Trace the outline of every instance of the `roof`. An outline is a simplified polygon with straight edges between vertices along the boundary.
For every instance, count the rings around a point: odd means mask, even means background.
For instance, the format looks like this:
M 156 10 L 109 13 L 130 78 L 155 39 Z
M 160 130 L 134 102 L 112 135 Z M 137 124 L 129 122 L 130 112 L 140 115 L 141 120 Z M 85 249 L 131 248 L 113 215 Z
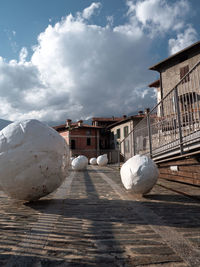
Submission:
M 186 56 L 190 53 L 192 53 L 196 51 L 199 51 L 200 53 L 200 41 L 199 41 L 195 43 L 178 52 L 171 56 L 150 67 L 149 69 L 152 70 L 160 71 L 162 68 L 168 64 L 173 60 L 180 59 L 185 56 Z
M 151 87 L 156 88 L 160 87 L 160 79 L 157 80 L 148 85 L 148 87 L 153 88 Z
M 60 125 L 51 127 L 56 130 L 62 130 L 63 129 L 64 130 L 66 126 L 66 124 L 64 124 Z
M 125 117 L 112 117 L 108 118 L 102 117 L 94 117 L 93 116 L 92 121 L 109 121 L 107 122 L 114 121 L 119 121 L 123 119 Z
M 142 115 L 135 115 L 124 118 L 119 121 L 116 122 L 108 126 L 107 127 L 107 128 L 111 128 L 116 126 L 127 122 L 133 120 L 139 120 L 143 119 L 146 115 L 144 114 L 140 114 Z
M 78 123 L 74 123 L 73 125 L 72 123 L 72 127 L 77 128 L 101 128 L 102 130 L 102 126 L 97 126 L 85 124 L 83 124 L 79 126 Z
M 79 127 L 78 122 L 75 123 L 71 123 L 70 126 L 72 128 L 94 128 L 92 129 L 97 128 L 101 128 L 99 129 L 103 128 L 101 126 L 97 126 L 85 124 L 81 124 Z M 58 131 L 64 131 L 68 129 L 70 127 L 65 124 L 61 124 L 63 125 L 53 126 L 52 128 Z

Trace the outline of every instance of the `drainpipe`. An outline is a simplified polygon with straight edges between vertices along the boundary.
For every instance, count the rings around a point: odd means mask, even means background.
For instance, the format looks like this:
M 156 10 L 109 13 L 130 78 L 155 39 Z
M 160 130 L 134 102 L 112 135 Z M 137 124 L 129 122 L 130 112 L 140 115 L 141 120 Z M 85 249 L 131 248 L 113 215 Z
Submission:
M 101 130 L 97 129 L 97 156 L 101 155 L 100 154 L 99 145 L 99 131 Z
M 161 73 L 159 70 L 160 76 L 160 84 L 161 96 L 161 100 L 163 100 L 163 90 L 162 77 Z M 161 102 L 161 117 L 164 117 L 164 113 L 163 102 Z

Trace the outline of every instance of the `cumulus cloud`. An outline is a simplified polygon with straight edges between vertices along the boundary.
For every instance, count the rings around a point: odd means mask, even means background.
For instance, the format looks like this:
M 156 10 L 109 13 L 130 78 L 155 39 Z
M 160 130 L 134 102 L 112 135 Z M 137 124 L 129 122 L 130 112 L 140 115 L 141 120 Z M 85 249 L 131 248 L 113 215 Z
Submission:
M 137 22 L 142 26 L 143 30 L 147 31 L 152 35 L 163 33 L 169 30 L 176 30 L 181 28 L 184 26 L 183 21 L 184 16 L 189 10 L 189 4 L 187 0 L 181 0 L 173 2 L 168 1 L 164 0 L 145 0 L 143 1 L 137 1 L 135 4 L 135 1 L 128 1 L 127 3 L 129 7 L 128 14 L 133 22 L 137 19 Z
M 29 105 L 29 102 L 26 101 L 26 96 L 27 92 L 29 92 L 33 90 L 38 91 L 42 88 L 44 88 L 44 84 L 42 84 L 39 75 L 38 69 L 30 62 L 18 62 L 14 60 L 7 63 L 1 56 L 0 58 L 0 98 L 1 104 L 0 113 L 2 118 L 13 120 L 19 118 L 26 118 L 27 114 L 33 111 L 35 107 Z
M 93 14 L 95 10 L 96 9 L 100 8 L 101 5 L 98 1 L 97 3 L 93 3 L 88 7 L 84 9 L 82 13 L 82 17 L 85 19 L 90 19 L 90 18 Z
M 156 0 L 139 1 L 134 5 L 132 1 L 128 1 L 128 22 L 122 25 L 114 26 L 110 20 L 105 27 L 88 23 L 90 18 L 101 5 L 98 3 L 94 3 L 74 16 L 70 14 L 54 25 L 49 25 L 38 37 L 38 42 L 33 48 L 33 54 L 28 62 L 27 57 L 28 53 L 26 47 L 22 48 L 19 57 L 19 61 L 14 60 L 7 62 L 0 57 L 0 118 L 12 120 L 34 118 L 45 121 L 64 122 L 66 118 L 76 119 L 84 119 L 94 116 L 110 116 L 137 112 L 141 108 L 152 106 L 155 100 L 155 95 L 152 89 L 147 90 L 147 84 L 152 81 L 153 74 L 147 68 L 152 65 L 150 52 L 152 40 L 145 32 L 150 23 L 157 25 L 158 29 L 168 29 L 162 23 L 160 17 L 153 18 L 153 13 L 150 18 L 146 10 L 153 12 L 152 4 L 159 12 L 162 5 L 166 5 L 166 1 Z M 171 4 L 166 10 L 167 14 L 175 7 Z M 186 5 L 186 1 L 180 0 L 179 5 Z M 181 18 L 177 22 L 182 23 Z
M 174 54 L 190 45 L 195 42 L 197 41 L 197 33 L 195 29 L 191 26 L 190 26 L 182 33 L 180 33 L 178 34 L 176 39 L 173 38 L 169 39 L 169 53 L 170 55 Z
M 100 114 L 103 115 L 111 115 L 119 112 L 124 113 L 127 108 L 123 104 L 126 99 L 131 97 L 133 102 L 137 101 L 133 93 L 135 85 L 145 85 L 146 79 L 144 73 L 149 76 L 147 69 L 148 63 L 148 48 L 145 44 L 145 36 L 139 40 L 141 42 L 136 42 L 120 32 L 116 32 L 110 28 L 87 24 L 81 20 L 69 15 L 61 23 L 57 23 L 54 27 L 50 26 L 38 38 L 40 44 L 36 47 L 32 58 L 32 62 L 38 69 L 42 75 L 43 79 L 48 82 L 54 92 L 55 97 L 60 94 L 62 99 L 66 99 L 66 114 L 71 117 L 87 117 Z M 134 62 L 138 62 L 141 61 L 140 65 L 135 66 Z M 72 112 L 68 110 L 68 107 L 73 107 Z M 146 59 L 143 62 L 144 57 L 145 54 Z M 131 108 L 133 112 L 132 104 Z

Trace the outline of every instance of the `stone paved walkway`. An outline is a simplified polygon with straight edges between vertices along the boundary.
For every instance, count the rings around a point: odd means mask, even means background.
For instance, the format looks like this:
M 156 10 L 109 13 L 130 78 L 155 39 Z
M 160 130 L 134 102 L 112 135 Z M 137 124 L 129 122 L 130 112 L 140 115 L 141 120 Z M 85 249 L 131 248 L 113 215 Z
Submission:
M 54 193 L 34 203 L 27 203 L 17 202 L 7 197 L 4 193 L 0 191 L 0 266 L 28 266 L 107 266 L 194 266 L 200 267 L 200 202 L 167 189 L 169 183 L 161 180 L 145 198 L 137 198 L 124 190 L 121 184 L 118 170 L 110 167 L 93 167 L 89 166 L 87 171 L 81 172 L 70 172 L 64 184 Z M 180 183 L 175 186 L 181 189 Z

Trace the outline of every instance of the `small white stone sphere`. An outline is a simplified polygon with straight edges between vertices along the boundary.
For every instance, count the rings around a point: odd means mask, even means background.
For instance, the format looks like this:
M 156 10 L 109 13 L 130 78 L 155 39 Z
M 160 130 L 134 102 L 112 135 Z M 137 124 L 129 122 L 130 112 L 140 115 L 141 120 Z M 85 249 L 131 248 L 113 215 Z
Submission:
M 66 177 L 69 163 L 69 150 L 64 138 L 53 129 L 42 123 L 36 120 L 24 120 L 26 121 L 16 122 L 9 125 L 0 132 L 0 181 L 0 186 L 4 192 L 15 199 L 31 201 L 36 200 L 52 192 L 60 186 Z
M 121 178 L 121 180 L 124 186 L 127 190 L 131 190 L 134 193 L 143 195 L 148 193 L 153 187 L 156 184 L 158 177 L 159 172 L 157 167 L 153 160 L 146 156 L 139 155 L 135 155 L 124 163 L 121 168 L 120 172 Z
M 103 154 L 103 155 L 97 157 L 97 164 L 100 166 L 106 166 L 108 162 L 107 154 Z
M 97 159 L 95 157 L 90 159 L 90 164 L 92 165 L 96 165 L 97 163 Z
M 78 171 L 86 169 L 87 165 L 88 165 L 88 161 L 87 157 L 86 157 L 82 155 L 79 156 L 72 161 L 71 166 L 72 164 L 72 169 Z

